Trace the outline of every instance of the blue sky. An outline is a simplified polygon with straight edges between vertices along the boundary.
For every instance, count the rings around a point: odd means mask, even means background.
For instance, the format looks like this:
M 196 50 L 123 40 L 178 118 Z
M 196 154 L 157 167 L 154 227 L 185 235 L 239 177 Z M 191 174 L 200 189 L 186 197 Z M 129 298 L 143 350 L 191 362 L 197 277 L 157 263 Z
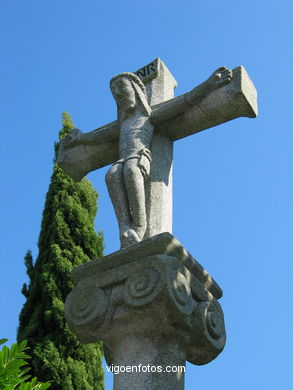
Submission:
M 159 57 L 164 61 L 178 82 L 177 95 L 187 91 L 204 80 L 219 66 L 224 65 L 233 68 L 241 64 L 245 66 L 258 91 L 259 99 L 259 117 L 255 119 L 241 118 L 176 142 L 174 162 L 174 207 L 173 234 L 213 276 L 225 291 L 221 303 L 226 317 L 227 343 L 222 354 L 211 364 L 201 367 L 187 365 L 186 389 L 218 387 L 227 390 L 261 389 L 266 390 L 292 390 L 292 236 L 293 232 L 292 219 L 292 122 L 290 112 L 292 100 L 292 8 L 289 1 L 269 2 L 261 0 L 257 2 L 169 0 L 141 2 L 129 0 L 104 2 L 89 0 L 14 1 L 2 0 L 0 4 L 1 76 L 1 229 L 1 311 L 0 336 L 15 340 L 19 312 L 24 301 L 20 291 L 26 279 L 23 258 L 28 247 L 37 256 L 37 243 L 43 207 L 52 169 L 53 145 L 61 125 L 61 112 L 66 111 L 72 115 L 75 125 L 83 131 L 90 131 L 116 118 L 116 107 L 109 88 L 109 79 L 122 71 L 133 71 Z M 106 254 L 119 248 L 117 227 L 104 182 L 105 168 L 88 176 L 100 194 L 95 228 L 105 233 Z M 107 388 L 111 388 L 111 376 L 106 375 Z

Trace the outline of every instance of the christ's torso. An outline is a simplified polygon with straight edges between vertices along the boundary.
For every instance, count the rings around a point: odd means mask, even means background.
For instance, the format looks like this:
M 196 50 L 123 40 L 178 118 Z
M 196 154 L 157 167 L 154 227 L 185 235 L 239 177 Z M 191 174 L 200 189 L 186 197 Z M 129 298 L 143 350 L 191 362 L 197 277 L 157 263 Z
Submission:
M 141 150 L 146 148 L 150 149 L 151 144 L 152 140 L 154 127 L 151 122 L 149 116 L 136 111 L 134 114 L 127 117 L 121 121 L 120 126 L 119 149 L 120 159 L 124 159 L 136 154 Z

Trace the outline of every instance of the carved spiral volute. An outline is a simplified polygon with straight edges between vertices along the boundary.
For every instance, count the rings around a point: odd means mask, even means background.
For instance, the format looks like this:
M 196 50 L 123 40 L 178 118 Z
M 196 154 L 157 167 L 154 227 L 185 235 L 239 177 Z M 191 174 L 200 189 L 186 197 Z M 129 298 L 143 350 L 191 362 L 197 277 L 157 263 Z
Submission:
M 76 330 L 86 328 L 93 325 L 98 326 L 103 323 L 108 306 L 108 297 L 105 292 L 97 287 L 93 281 L 84 280 L 79 282 L 75 288 L 70 293 L 67 297 L 65 303 L 65 316 L 68 324 Z
M 171 272 L 168 278 L 168 296 L 169 300 L 173 307 L 175 316 L 179 315 L 188 316 L 191 314 L 194 307 L 194 301 L 193 301 L 189 283 L 187 281 L 184 275 L 179 272 Z
M 145 305 L 153 301 L 157 297 L 160 292 L 162 288 L 162 281 L 159 273 L 156 269 L 150 268 L 145 268 L 131 274 L 126 281 L 124 286 L 123 293 L 123 297 L 125 302 L 130 306 L 137 307 Z
M 171 256 L 166 262 L 166 256 L 157 256 L 148 259 L 152 260 L 152 264 L 138 269 L 129 276 L 125 282 L 123 290 L 123 294 L 124 302 L 129 306 L 135 308 L 141 307 L 150 303 L 156 300 L 156 305 L 161 305 L 166 313 L 165 318 L 172 318 L 176 320 L 182 317 L 190 316 L 194 307 L 194 301 L 193 301 L 189 283 L 183 274 L 174 269 Z M 165 268 L 162 267 L 162 263 L 160 263 L 161 257 L 165 260 Z M 155 299 L 160 296 L 159 300 Z
M 189 355 L 188 359 L 191 363 L 200 365 L 208 363 L 216 357 L 223 349 L 225 344 L 226 338 L 224 319 L 223 313 L 221 308 L 217 301 L 209 302 L 211 301 L 204 301 L 197 304 L 192 316 L 192 340 L 188 355 Z
M 218 304 L 217 307 L 214 303 L 208 302 L 200 302 L 197 306 L 194 314 L 196 325 L 202 332 L 205 336 L 212 343 L 219 346 L 222 344 L 222 340 L 225 335 L 225 330 L 223 313 Z

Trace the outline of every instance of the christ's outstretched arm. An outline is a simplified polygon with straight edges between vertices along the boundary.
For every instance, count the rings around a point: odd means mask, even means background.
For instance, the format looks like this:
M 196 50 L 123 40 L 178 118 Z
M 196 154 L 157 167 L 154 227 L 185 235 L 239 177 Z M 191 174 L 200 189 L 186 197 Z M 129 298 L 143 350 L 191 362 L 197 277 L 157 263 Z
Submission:
M 214 90 L 228 83 L 232 80 L 232 71 L 225 67 L 220 67 L 205 81 L 188 92 L 175 98 L 152 107 L 151 121 L 155 126 L 184 112 L 188 106 L 191 106 L 196 104 Z M 65 150 L 66 149 L 82 144 L 92 144 L 99 143 L 102 137 L 103 140 L 115 138 L 119 132 L 119 125 L 118 121 L 113 121 L 108 125 L 91 132 L 85 133 L 82 132 L 78 129 L 74 129 L 73 132 L 62 140 L 62 144 Z
M 188 106 L 192 106 L 198 103 L 210 93 L 216 89 L 228 83 L 232 80 L 232 71 L 227 68 L 223 66 L 219 68 L 205 81 L 188 92 L 175 98 L 168 101 L 162 103 L 156 106 L 152 107 L 153 110 L 151 118 L 153 124 L 157 125 L 178 115 L 184 112 Z

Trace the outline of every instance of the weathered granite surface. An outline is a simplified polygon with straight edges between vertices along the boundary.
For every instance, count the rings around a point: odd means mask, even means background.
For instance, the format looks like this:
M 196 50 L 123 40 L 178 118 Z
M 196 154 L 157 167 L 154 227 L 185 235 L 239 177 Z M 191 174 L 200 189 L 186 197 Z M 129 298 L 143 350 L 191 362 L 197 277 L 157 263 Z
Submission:
M 187 108 L 184 115 L 177 117 L 176 124 L 173 123 L 177 114 L 166 125 L 168 134 L 172 141 L 178 140 L 187 136 L 239 117 L 247 117 L 252 118 L 256 117 L 258 112 L 257 105 L 257 92 L 244 67 L 240 66 L 233 69 L 233 77 L 230 83 L 223 86 L 212 92 L 199 103 Z M 116 161 L 119 157 L 118 140 L 119 142 L 119 130 L 118 121 L 114 121 L 88 133 L 84 133 L 77 131 L 73 134 L 72 138 L 77 141 L 71 143 L 68 138 L 61 143 L 58 156 L 58 163 L 74 180 L 79 181 L 88 173 L 92 171 L 103 167 Z M 156 103 L 152 108 L 153 114 L 153 121 L 156 122 L 156 111 L 162 111 L 161 105 Z M 162 129 L 155 129 L 156 132 Z
M 141 242 L 115 252 L 101 258 L 95 259 L 88 263 L 79 266 L 72 271 L 72 277 L 77 282 L 86 277 L 93 275 L 93 274 L 98 275 L 103 271 L 103 277 L 99 277 L 99 284 L 108 283 L 107 274 L 112 279 L 111 272 L 104 273 L 105 271 L 109 271 L 119 265 L 120 266 L 127 264 L 131 267 L 131 264 L 135 261 L 142 261 L 147 257 L 155 255 L 165 255 L 177 258 L 195 277 L 203 286 L 207 290 L 217 299 L 221 298 L 223 294 L 221 289 L 215 281 L 208 273 L 172 234 L 165 232 L 147 239 Z
M 122 73 L 111 80 L 111 89 L 117 104 L 118 120 L 90 133 L 83 133 L 78 129 L 61 141 L 57 162 L 75 180 L 79 180 L 90 171 L 101 167 L 110 163 L 114 163 L 105 177 L 119 226 L 121 247 L 125 247 L 146 238 L 165 231 L 172 232 L 172 183 L 173 141 L 236 118 L 240 116 L 255 117 L 257 113 L 256 91 L 244 68 L 239 66 L 232 71 L 225 67 L 218 68 L 206 81 L 179 97 L 172 98 L 177 83 L 163 62 L 159 58 L 134 73 Z
M 221 297 L 222 291 L 214 280 L 171 234 L 163 233 L 104 257 L 92 261 L 73 270 L 72 275 L 77 284 L 67 298 L 65 305 L 65 315 L 70 328 L 75 332 L 82 344 L 102 340 L 105 346 L 105 355 L 108 365 L 141 365 L 184 366 L 186 360 L 194 364 L 201 365 L 210 362 L 222 351 L 225 343 L 225 331 L 223 313 L 217 298 Z M 143 373 L 125 373 L 114 376 L 114 390 L 135 389 L 184 389 L 184 373 L 176 373 L 162 374 L 147 372 Z
M 61 141 L 57 160 L 59 165 L 77 182 L 89 172 L 114 162 L 105 178 L 117 218 L 120 232 L 121 250 L 76 268 L 71 274 L 77 285 L 68 296 L 65 303 L 65 315 L 69 326 L 83 344 L 103 340 L 107 365 L 124 366 L 150 365 L 157 366 L 185 366 L 186 361 L 199 365 L 208 363 L 217 357 L 224 347 L 226 338 L 223 313 L 219 301 L 223 291 L 208 273 L 172 235 L 172 182 L 173 142 L 184 137 L 242 116 L 254 118 L 257 114 L 256 91 L 244 68 L 240 66 L 231 71 L 225 67 L 218 68 L 206 81 L 179 97 L 173 98 L 176 81 L 161 60 L 157 59 L 134 73 L 122 73 L 111 80 L 111 89 L 117 104 L 118 120 L 89 133 L 83 133 L 77 129 Z M 184 389 L 184 373 L 159 373 L 147 371 L 143 373 L 123 373 L 114 376 L 114 390 L 152 390 L 157 389 L 180 390 Z

